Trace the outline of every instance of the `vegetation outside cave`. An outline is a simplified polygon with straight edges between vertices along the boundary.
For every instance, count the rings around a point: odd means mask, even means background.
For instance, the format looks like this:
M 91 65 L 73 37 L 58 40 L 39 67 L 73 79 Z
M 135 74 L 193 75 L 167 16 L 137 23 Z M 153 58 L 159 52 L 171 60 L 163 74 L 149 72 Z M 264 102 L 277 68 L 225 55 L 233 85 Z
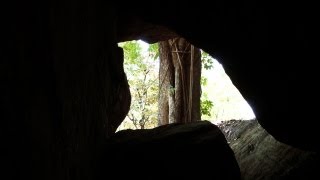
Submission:
M 131 41 L 120 43 L 118 45 L 124 49 L 124 68 L 129 82 L 132 99 L 130 110 L 126 118 L 120 126 L 117 131 L 125 129 L 144 129 L 158 127 L 158 109 L 159 87 L 159 43 L 152 44 L 150 45 L 140 40 L 138 41 Z M 201 119 L 210 121 L 216 124 L 222 121 L 236 119 L 248 120 L 256 118 L 250 107 L 233 84 L 228 76 L 224 71 L 223 66 L 216 60 L 203 51 L 201 51 L 201 60 L 202 64 L 201 77 Z

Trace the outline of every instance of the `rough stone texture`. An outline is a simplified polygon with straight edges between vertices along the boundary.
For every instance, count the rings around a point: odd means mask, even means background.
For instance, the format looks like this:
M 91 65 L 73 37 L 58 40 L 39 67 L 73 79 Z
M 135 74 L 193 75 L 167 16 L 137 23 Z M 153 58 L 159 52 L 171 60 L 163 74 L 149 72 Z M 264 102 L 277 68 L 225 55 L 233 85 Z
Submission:
M 1 42 L 4 46 L 0 53 L 1 81 L 1 103 L 6 108 L 1 108 L 0 119 L 3 123 L 4 129 L 1 136 L 4 140 L 5 156 L 2 160 L 5 174 L 0 175 L 15 179 L 92 179 L 95 167 L 96 153 L 100 148 L 106 137 L 115 132 L 116 128 L 124 118 L 130 105 L 130 96 L 128 86 L 123 69 L 122 51 L 117 47 L 116 34 L 116 19 L 115 10 L 110 2 L 90 0 L 76 1 L 72 0 L 63 1 L 21 2 L 10 1 L 8 6 L 1 6 L 1 20 L 4 32 L 1 36 Z
M 133 16 L 127 17 L 129 16 L 123 16 L 121 15 L 126 15 L 122 13 L 120 15 L 119 13 L 118 27 L 117 40 L 120 42 L 127 41 L 136 40 L 140 39 L 152 44 L 152 43 L 156 43 L 160 41 L 163 41 L 174 38 L 178 36 L 172 29 L 168 29 L 168 28 L 160 25 L 148 23 L 149 22 L 144 21 L 140 18 Z
M 314 44 L 318 44 L 318 34 L 315 27 L 316 15 L 312 15 L 312 5 L 305 3 L 296 3 L 292 2 L 283 6 L 277 2 L 237 1 L 238 2 L 224 1 L 207 2 L 203 0 L 192 3 L 183 3 L 179 1 L 163 0 L 155 6 L 145 7 L 145 3 L 139 0 L 130 2 L 123 6 L 122 2 L 117 5 L 124 19 L 134 16 L 144 22 L 151 24 L 161 25 L 167 27 L 186 39 L 193 44 L 206 51 L 221 62 L 226 72 L 231 77 L 232 81 L 252 107 L 259 122 L 267 131 L 280 141 L 301 148 L 312 150 L 319 150 L 320 145 L 313 143 L 319 140 L 319 134 L 316 127 L 307 125 L 317 121 L 318 112 L 313 106 L 309 106 L 314 99 L 318 99 L 319 88 L 313 82 L 317 82 L 317 66 L 312 66 L 313 59 L 318 56 Z M 301 119 L 308 122 L 300 124 Z
M 126 174 L 130 174 L 141 179 L 156 179 L 161 178 L 168 179 L 172 178 L 195 179 L 240 179 L 240 175 L 239 168 L 235 159 L 233 153 L 219 128 L 207 121 L 203 121 L 186 124 L 173 124 L 161 126 L 157 128 L 148 130 L 124 130 L 116 133 L 108 143 L 104 152 L 104 158 L 100 161 L 104 162 L 107 161 L 114 165 L 111 167 L 105 167 L 105 170 L 101 169 L 103 174 L 107 169 L 110 175 L 114 175 L 118 177 L 123 177 L 116 170 L 123 170 Z M 106 156 L 111 153 L 113 156 Z
M 309 82 L 318 82 L 318 66 L 312 65 L 318 56 L 318 49 L 313 47 L 318 44 L 317 15 L 313 15 L 312 5 L 308 7 L 306 2 L 291 3 L 281 7 L 280 2 L 261 4 L 255 1 L 215 1 L 199 0 L 193 3 L 183 3 L 179 1 L 165 0 L 146 8 L 144 2 L 138 0 L 124 3 L 118 0 L 115 6 L 112 1 L 92 0 L 12 1 L 0 7 L 1 33 L 0 66 L 1 90 L 0 97 L 1 109 L 0 118 L 4 129 L 1 136 L 5 153 L 3 163 L 5 168 L 3 176 L 8 176 L 14 179 L 93 179 L 96 159 L 100 159 L 96 152 L 100 150 L 105 137 L 113 133 L 116 127 L 124 116 L 129 98 L 127 86 L 122 69 L 117 41 L 121 39 L 118 34 L 124 28 L 132 28 L 117 22 L 130 17 L 135 17 L 148 24 L 163 26 L 173 31 L 195 45 L 207 51 L 221 62 L 236 86 L 252 106 L 261 125 L 278 140 L 305 149 L 319 150 L 319 136 L 317 122 L 318 111 L 316 106 L 311 105 L 317 100 L 319 90 L 316 83 Z
M 242 179 L 250 179 L 254 180 L 263 179 L 319 179 L 320 177 L 319 173 L 320 167 L 318 166 L 319 158 L 319 154 L 315 153 L 316 152 L 305 151 L 286 145 L 276 140 L 259 125 L 257 121 L 239 121 L 234 120 L 230 121 L 227 121 L 217 125 L 222 130 L 226 137 L 230 146 L 233 150 L 240 167 Z

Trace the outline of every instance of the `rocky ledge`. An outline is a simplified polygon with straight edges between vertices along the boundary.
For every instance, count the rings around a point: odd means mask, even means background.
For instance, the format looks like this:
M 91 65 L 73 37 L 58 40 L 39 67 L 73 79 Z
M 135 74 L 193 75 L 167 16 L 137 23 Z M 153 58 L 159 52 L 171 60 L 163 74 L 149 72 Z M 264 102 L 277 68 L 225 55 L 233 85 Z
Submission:
M 153 129 L 143 130 L 125 130 L 117 132 L 108 142 L 105 149 L 103 150 L 104 158 L 101 159 L 101 163 L 108 164 L 113 166 L 104 166 L 100 173 L 108 172 L 108 177 L 121 177 L 124 175 L 118 173 L 120 170 L 126 174 L 138 177 L 141 179 L 172 179 L 172 177 L 180 179 L 240 179 L 240 170 L 233 153 L 220 129 L 206 120 L 187 124 L 173 124 L 161 126 Z
M 248 121 L 233 120 L 229 121 L 221 122 L 218 126 L 223 132 L 230 146 L 234 152 L 240 168 L 242 179 L 250 179 L 254 180 L 265 179 L 320 179 L 319 171 L 320 171 L 318 163 L 319 161 L 319 155 L 314 152 L 304 151 L 282 143 L 276 140 L 261 127 L 256 120 Z

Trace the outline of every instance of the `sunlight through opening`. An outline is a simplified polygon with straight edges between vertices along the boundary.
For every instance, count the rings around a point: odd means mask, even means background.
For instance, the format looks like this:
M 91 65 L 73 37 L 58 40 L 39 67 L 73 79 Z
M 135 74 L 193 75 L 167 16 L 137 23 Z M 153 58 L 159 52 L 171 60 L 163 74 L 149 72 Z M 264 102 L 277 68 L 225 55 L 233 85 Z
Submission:
M 159 59 L 157 46 L 146 43 L 143 41 L 140 40 L 136 41 L 130 41 L 117 44 L 124 49 L 124 68 L 129 84 L 132 98 L 130 110 L 122 124 L 118 127 L 117 131 L 125 129 L 146 129 L 153 128 L 158 126 L 158 116 L 159 70 Z M 201 114 L 201 119 L 217 124 L 222 121 L 235 120 L 251 120 L 256 118 L 250 106 L 242 96 L 236 87 L 232 83 L 229 77 L 225 72 L 222 65 L 215 59 L 210 56 L 201 50 L 202 61 L 201 84 L 201 107 L 205 109 L 204 113 Z

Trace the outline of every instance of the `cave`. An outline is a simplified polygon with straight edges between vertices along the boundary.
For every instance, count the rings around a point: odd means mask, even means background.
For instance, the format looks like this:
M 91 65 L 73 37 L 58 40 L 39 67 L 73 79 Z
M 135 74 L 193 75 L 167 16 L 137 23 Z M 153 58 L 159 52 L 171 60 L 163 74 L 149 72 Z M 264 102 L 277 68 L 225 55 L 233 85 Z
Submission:
M 303 2 L 299 4 L 261 4 L 252 1 L 238 2 L 221 1 L 209 2 L 202 0 L 191 3 L 182 3 L 178 1 L 162 1 L 156 5 L 147 5 L 139 1 L 123 3 L 110 1 L 88 0 L 77 1 L 68 0 L 64 1 L 35 2 L 37 1 L 19 2 L 12 1 L 1 7 L 1 22 L 2 22 L 0 75 L 1 81 L 1 119 L 4 123 L 1 138 L 5 152 L 3 160 L 4 172 L 1 176 L 7 179 L 97 179 L 113 178 L 116 174 L 116 170 L 124 166 L 135 167 L 136 162 L 145 163 L 150 175 L 155 173 L 163 178 L 174 177 L 197 178 L 201 179 L 210 176 L 217 179 L 240 179 L 240 170 L 233 152 L 222 133 L 216 126 L 206 122 L 184 125 L 169 125 L 139 133 L 131 131 L 120 134 L 115 134 L 116 129 L 125 117 L 130 105 L 130 95 L 127 81 L 123 69 L 123 50 L 117 47 L 117 42 L 139 39 L 152 43 L 179 35 L 221 61 L 226 71 L 244 97 L 252 106 L 260 126 L 278 142 L 308 152 L 312 152 L 312 158 L 302 163 L 301 167 L 284 178 L 297 177 L 306 178 L 318 175 L 319 149 L 318 142 L 316 106 L 311 104 L 317 99 L 317 88 L 315 84 L 317 72 L 312 64 L 315 57 L 314 45 L 317 35 L 313 26 L 315 22 L 312 7 Z M 136 157 L 128 160 L 120 155 L 128 149 L 138 153 L 146 147 L 156 151 L 160 155 L 154 160 Z M 284 164 L 283 171 L 295 164 Z M 203 166 L 204 162 L 211 162 L 212 167 Z M 172 146 L 171 152 L 159 153 Z M 250 144 L 249 153 L 255 149 Z M 168 165 L 168 159 L 176 161 Z M 211 24 L 204 29 L 202 24 Z M 263 168 L 256 171 L 263 173 Z M 212 155 L 214 151 L 220 155 Z M 182 139 L 181 128 L 184 133 Z

